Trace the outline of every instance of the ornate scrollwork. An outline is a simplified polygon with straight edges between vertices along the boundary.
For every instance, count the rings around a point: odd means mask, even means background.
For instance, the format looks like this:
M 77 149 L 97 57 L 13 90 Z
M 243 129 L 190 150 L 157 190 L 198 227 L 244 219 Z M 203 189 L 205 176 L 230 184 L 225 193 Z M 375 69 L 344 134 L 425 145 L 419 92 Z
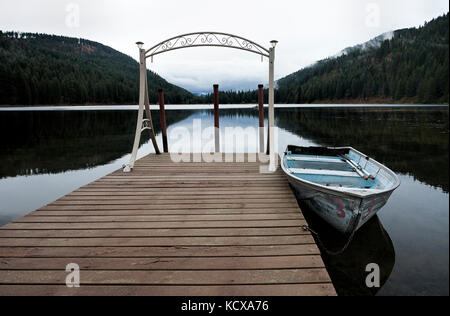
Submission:
M 262 56 L 269 57 L 269 50 L 258 44 L 242 37 L 225 33 L 209 32 L 200 32 L 198 33 L 190 33 L 171 38 L 156 45 L 146 51 L 146 58 L 151 57 L 166 52 L 182 48 L 206 46 L 219 47 L 225 47 L 239 49 L 255 53 Z

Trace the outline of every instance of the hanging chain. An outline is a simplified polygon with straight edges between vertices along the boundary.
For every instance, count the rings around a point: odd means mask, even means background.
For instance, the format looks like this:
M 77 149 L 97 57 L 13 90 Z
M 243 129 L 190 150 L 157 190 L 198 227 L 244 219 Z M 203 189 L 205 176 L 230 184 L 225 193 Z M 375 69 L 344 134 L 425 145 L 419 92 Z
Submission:
M 341 254 L 345 252 L 351 243 L 353 239 L 356 232 L 356 229 L 354 229 L 344 246 L 340 250 L 336 251 L 332 251 L 327 248 L 322 241 L 318 233 L 313 230 L 307 225 L 302 225 L 301 227 L 303 231 L 308 231 L 312 233 L 316 238 L 317 241 L 319 245 L 328 255 L 332 256 L 336 256 Z

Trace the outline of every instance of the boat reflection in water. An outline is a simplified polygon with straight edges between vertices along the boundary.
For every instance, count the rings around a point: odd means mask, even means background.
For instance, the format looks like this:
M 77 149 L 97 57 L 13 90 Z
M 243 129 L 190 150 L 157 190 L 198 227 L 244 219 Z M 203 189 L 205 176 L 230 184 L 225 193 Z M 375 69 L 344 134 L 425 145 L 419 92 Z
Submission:
M 367 296 L 376 295 L 389 278 L 393 269 L 395 262 L 395 250 L 391 239 L 382 224 L 377 215 L 373 217 L 363 226 L 356 232 L 349 246 L 343 253 L 336 255 L 332 255 L 326 252 L 338 252 L 344 247 L 348 240 L 349 236 L 340 233 L 322 219 L 305 205 L 300 204 L 305 217 L 311 229 L 317 233 L 321 240 L 317 242 L 320 249 L 327 269 L 339 296 Z M 369 288 L 366 284 L 366 279 L 370 272 L 366 272 L 366 266 L 371 263 L 376 263 L 380 269 L 380 288 Z

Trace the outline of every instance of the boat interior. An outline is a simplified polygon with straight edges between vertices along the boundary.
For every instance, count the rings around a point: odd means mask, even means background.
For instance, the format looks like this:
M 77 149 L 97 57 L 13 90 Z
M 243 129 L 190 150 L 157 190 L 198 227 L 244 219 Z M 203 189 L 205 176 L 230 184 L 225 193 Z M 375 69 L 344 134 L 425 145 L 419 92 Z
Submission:
M 361 189 L 386 189 L 389 181 L 385 181 L 384 177 L 380 176 L 380 172 L 382 167 L 375 164 L 366 157 L 349 148 L 304 147 L 288 146 L 284 160 L 285 167 L 291 174 L 298 178 L 325 186 L 330 187 Z

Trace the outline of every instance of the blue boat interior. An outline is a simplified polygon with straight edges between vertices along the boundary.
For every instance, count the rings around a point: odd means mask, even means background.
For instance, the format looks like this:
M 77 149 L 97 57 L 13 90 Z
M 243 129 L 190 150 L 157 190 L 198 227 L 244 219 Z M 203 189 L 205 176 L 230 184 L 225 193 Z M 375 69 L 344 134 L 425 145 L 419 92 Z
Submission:
M 368 158 L 360 155 L 355 152 L 348 149 L 343 149 L 335 150 L 326 148 L 302 147 L 288 148 L 285 158 L 284 164 L 294 176 L 307 181 L 330 187 L 366 189 L 382 189 L 385 187 L 384 183 L 377 178 L 377 174 L 380 169 L 376 170 L 372 163 L 367 163 Z

